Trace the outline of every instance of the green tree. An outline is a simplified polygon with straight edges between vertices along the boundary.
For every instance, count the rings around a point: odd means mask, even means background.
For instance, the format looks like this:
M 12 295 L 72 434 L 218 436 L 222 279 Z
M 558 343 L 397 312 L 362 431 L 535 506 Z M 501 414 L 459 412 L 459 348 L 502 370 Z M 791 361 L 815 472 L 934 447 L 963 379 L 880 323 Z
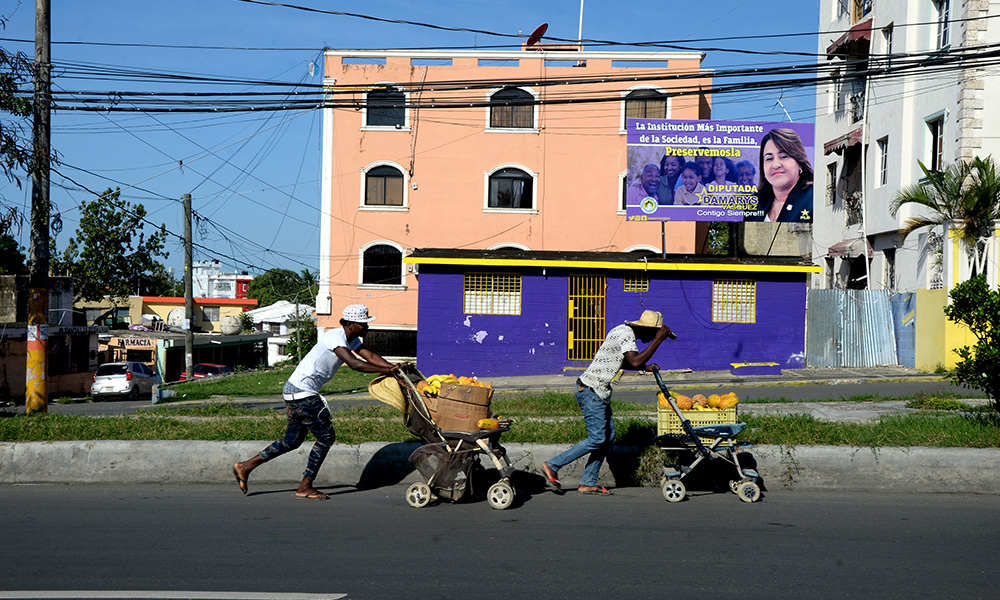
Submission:
M 318 290 L 315 284 L 315 276 L 307 270 L 297 274 L 289 270 L 276 268 L 269 270 L 251 281 L 248 288 L 248 296 L 252 299 L 257 299 L 261 307 L 270 305 L 280 300 L 309 304 L 313 302 Z
M 985 275 L 977 275 L 955 286 L 949 294 L 952 302 L 944 308 L 945 315 L 952 321 L 965 325 L 975 335 L 977 342 L 973 347 L 965 346 L 955 350 L 960 359 L 950 377 L 953 382 L 979 389 L 985 392 L 990 399 L 995 410 L 1000 411 L 1000 291 L 990 291 L 987 285 Z
M 79 226 L 74 237 L 70 239 L 62 256 L 52 251 L 51 268 L 53 273 L 72 276 L 74 280 L 75 299 L 96 300 L 104 297 L 125 298 L 131 295 L 146 293 L 153 289 L 154 281 L 161 280 L 165 269 L 155 259 L 169 257 L 163 249 L 167 234 L 162 224 L 158 231 L 148 235 L 144 232 L 146 212 L 142 204 L 132 205 L 119 199 L 120 191 L 107 189 L 99 198 L 81 205 Z
M 890 211 L 894 218 L 903 205 L 914 204 L 925 207 L 931 213 L 926 216 L 918 216 L 907 220 L 900 231 L 904 240 L 912 232 L 922 228 L 934 227 L 948 223 L 960 231 L 959 236 L 970 251 L 979 248 L 981 238 L 987 237 L 993 221 L 1000 218 L 1000 178 L 993 157 L 980 158 L 976 156 L 973 160 L 953 163 L 943 170 L 930 170 L 921 162 L 917 161 L 924 175 L 924 181 L 900 189 L 890 204 Z
M 24 94 L 25 83 L 32 81 L 33 69 L 31 60 L 23 53 L 10 53 L 0 47 L 0 168 L 8 181 L 15 183 L 20 190 L 21 181 L 15 174 L 21 170 L 31 173 L 32 163 L 32 142 L 30 124 L 32 113 L 32 103 L 30 94 Z M 20 216 L 15 206 L 9 205 L 0 195 L 0 233 L 6 232 L 12 223 Z M 6 18 L 0 14 L 0 28 L 6 28 Z
M 304 313 L 295 318 L 289 320 L 289 340 L 285 347 L 284 353 L 296 361 L 300 360 L 305 354 L 315 346 L 318 338 L 318 333 L 315 322 L 312 316 Z
M 0 233 L 0 275 L 18 275 L 27 273 L 25 257 L 16 240 L 10 235 L 6 233 Z

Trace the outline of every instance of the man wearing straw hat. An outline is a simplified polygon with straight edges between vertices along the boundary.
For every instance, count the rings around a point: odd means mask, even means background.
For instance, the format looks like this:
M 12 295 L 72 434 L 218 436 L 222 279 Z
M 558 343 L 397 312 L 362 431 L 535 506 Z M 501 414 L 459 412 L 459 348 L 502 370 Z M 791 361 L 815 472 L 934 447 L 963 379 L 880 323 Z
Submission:
M 369 315 L 367 305 L 353 304 L 344 308 L 340 322 L 341 327 L 327 331 L 301 361 L 284 385 L 283 398 L 286 404 L 287 428 L 284 438 L 271 444 L 257 455 L 233 466 L 233 473 L 242 492 L 246 494 L 248 490 L 248 478 L 251 471 L 261 464 L 299 447 L 309 431 L 314 434 L 316 441 L 309 455 L 306 470 L 295 494 L 296 499 L 326 500 L 330 497 L 314 488 L 313 482 L 335 439 L 329 407 L 319 390 L 332 378 L 343 363 L 355 371 L 370 373 L 390 373 L 398 367 L 363 345 L 363 336 L 368 330 L 368 324 L 376 318 Z
M 610 384 L 621 368 L 651 372 L 656 365 L 647 363 L 665 338 L 677 339 L 664 323 L 661 312 L 645 310 L 638 321 L 628 321 L 610 330 L 589 367 L 577 381 L 578 388 L 576 398 L 582 410 L 588 433 L 588 437 L 561 454 L 541 464 L 548 487 L 557 493 L 564 493 L 557 475 L 560 468 L 587 454 L 589 458 L 577 490 L 580 494 L 606 496 L 613 494 L 607 488 L 597 486 L 599 471 L 614 439 L 614 427 L 610 402 L 612 392 Z M 639 353 L 636 343 L 637 339 L 649 345 Z

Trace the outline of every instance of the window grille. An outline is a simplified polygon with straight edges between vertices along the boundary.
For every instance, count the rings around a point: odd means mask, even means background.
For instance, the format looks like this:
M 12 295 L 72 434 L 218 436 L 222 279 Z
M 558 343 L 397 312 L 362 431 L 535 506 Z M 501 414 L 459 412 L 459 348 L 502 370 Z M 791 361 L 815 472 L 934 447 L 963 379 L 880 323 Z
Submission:
M 649 279 L 647 274 L 643 272 L 635 271 L 626 274 L 624 278 L 624 292 L 648 292 L 649 288 Z
M 599 275 L 574 275 L 569 277 L 568 336 L 568 350 L 567 359 L 572 360 L 592 360 L 604 340 L 605 335 L 606 281 L 604 277 Z
M 713 280 L 712 317 L 712 322 L 749 323 L 756 323 L 756 282 L 751 280 Z
M 468 314 L 521 315 L 521 273 L 465 273 L 463 295 L 463 313 Z

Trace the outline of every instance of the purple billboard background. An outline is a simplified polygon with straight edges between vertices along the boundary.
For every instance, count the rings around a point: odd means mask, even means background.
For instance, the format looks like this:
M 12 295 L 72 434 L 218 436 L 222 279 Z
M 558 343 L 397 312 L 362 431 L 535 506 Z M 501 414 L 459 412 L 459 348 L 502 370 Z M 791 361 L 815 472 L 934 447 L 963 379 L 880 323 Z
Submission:
M 761 221 L 772 203 L 762 204 L 758 192 L 765 177 L 760 164 L 760 141 L 774 129 L 792 130 L 792 140 L 797 137 L 810 169 L 814 164 L 814 125 L 810 123 L 644 119 L 627 119 L 627 157 L 626 218 L 631 221 Z M 813 187 L 803 178 L 784 203 L 775 208 L 779 221 L 811 222 Z M 678 165 L 683 172 L 685 164 L 706 160 L 706 156 L 712 163 L 708 176 L 703 172 L 676 173 Z

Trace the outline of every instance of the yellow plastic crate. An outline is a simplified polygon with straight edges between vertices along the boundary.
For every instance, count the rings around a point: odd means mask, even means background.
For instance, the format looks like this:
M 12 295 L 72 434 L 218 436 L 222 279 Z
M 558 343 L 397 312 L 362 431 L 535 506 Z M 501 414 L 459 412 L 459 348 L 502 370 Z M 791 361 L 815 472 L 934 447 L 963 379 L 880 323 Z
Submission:
M 694 426 L 721 424 L 733 424 L 737 422 L 737 406 L 732 406 L 722 410 L 711 410 L 697 411 L 691 410 L 681 411 L 682 416 Z M 684 435 L 684 431 L 679 418 L 672 408 L 657 406 L 657 435 L 670 434 Z M 703 443 L 709 443 L 714 439 L 699 436 Z

